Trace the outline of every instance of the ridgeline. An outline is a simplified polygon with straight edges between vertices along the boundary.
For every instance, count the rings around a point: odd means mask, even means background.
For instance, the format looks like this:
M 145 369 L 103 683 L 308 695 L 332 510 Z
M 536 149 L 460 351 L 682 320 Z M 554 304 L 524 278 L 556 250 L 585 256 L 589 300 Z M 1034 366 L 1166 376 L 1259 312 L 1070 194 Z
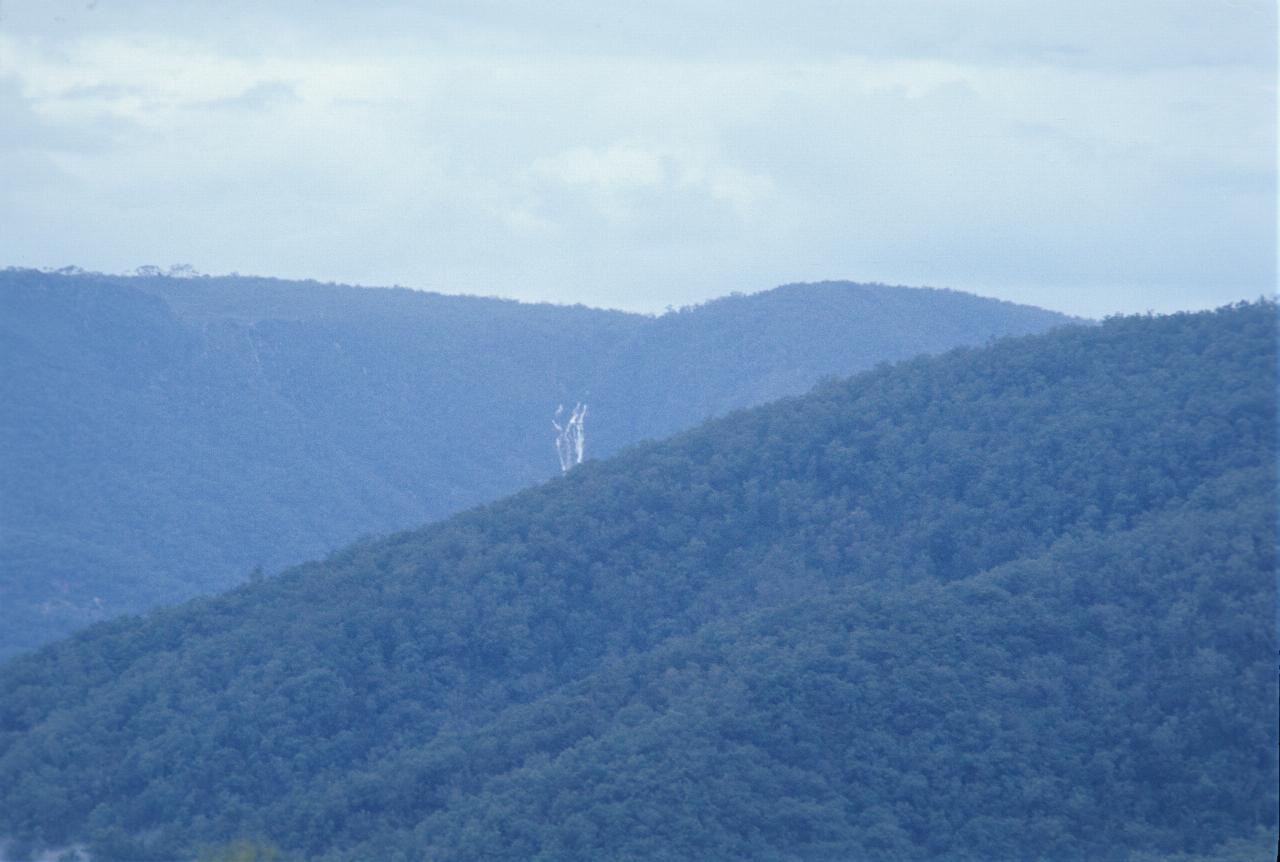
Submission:
M 887 366 L 584 465 L 539 487 L 423 528 L 368 542 L 217 597 L 97 626 L 0 667 L 0 833 L 11 838 L 10 855 L 85 842 L 98 860 L 189 859 L 205 848 L 247 838 L 308 859 L 1127 859 L 1269 845 L 1277 812 L 1276 563 L 1276 308 L 1265 302 L 1200 314 L 1123 318 Z
M 362 536 L 416 527 L 546 480 L 558 471 L 551 421 L 558 404 L 589 403 L 587 455 L 600 458 L 641 440 L 669 435 L 718 414 L 805 391 L 825 375 L 846 375 L 883 361 L 1040 331 L 1068 321 L 1063 315 L 948 291 L 845 284 L 794 285 L 751 296 L 733 297 L 657 318 L 584 308 L 255 278 L 114 277 L 0 271 L 0 464 L 5 508 L 0 524 L 0 659 L 59 637 L 89 622 L 228 588 L 249 578 L 324 555 Z

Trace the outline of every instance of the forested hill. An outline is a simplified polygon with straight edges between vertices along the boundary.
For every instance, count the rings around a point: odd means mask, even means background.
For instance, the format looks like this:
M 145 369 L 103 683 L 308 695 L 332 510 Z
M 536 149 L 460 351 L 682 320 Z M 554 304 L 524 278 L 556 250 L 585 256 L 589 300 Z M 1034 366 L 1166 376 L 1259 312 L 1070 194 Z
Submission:
M 605 455 L 626 444 L 687 428 L 712 415 L 805 390 L 825 374 L 848 374 L 882 361 L 1048 328 L 1066 319 L 1057 314 L 952 292 L 843 284 L 793 286 L 754 296 L 731 298 L 657 318 L 584 308 L 253 278 L 110 277 L 11 270 L 0 273 L 0 498 L 0 657 L 51 639 L 84 622 L 231 586 L 260 566 L 269 572 L 323 554 L 362 535 L 416 526 L 544 480 L 558 471 L 551 421 L 558 404 L 588 403 L 587 455 Z
M 13 838 L 10 856 L 87 841 L 98 859 L 170 859 L 240 838 L 277 846 L 302 859 L 1186 859 L 1274 847 L 1277 804 L 1277 705 L 1273 622 L 1276 552 L 1276 307 L 1259 304 L 1199 314 L 1120 319 L 889 366 L 580 467 L 563 478 L 435 525 L 368 543 L 212 599 L 95 627 L 0 668 L 0 832 Z

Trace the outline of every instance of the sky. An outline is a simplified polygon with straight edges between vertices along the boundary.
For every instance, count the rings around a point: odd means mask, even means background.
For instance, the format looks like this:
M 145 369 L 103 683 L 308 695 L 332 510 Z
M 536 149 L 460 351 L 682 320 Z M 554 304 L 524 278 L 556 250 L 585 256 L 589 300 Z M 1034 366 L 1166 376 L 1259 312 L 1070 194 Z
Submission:
M 991 0 L 757 3 L 752 0 L 475 2 L 0 0 L 0 265 L 126 271 L 142 265 L 417 288 L 653 312 L 791 282 L 835 279 L 948 287 L 1089 316 L 1211 307 L 1276 291 L 1276 4 L 1271 0 Z

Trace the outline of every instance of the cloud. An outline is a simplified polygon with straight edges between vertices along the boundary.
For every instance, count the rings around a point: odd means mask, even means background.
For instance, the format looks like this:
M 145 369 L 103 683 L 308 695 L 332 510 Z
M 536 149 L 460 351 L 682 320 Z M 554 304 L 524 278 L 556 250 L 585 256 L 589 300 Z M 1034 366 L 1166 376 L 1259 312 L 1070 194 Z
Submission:
M 95 9 L 59 2 L 5 3 L 0 45 L 0 147 L 21 148 L 24 177 L 4 191 L 5 220 L 23 225 L 0 236 L 0 262 L 124 269 L 146 260 L 187 260 L 203 271 L 257 271 L 653 309 L 794 279 L 837 277 L 945 284 L 1091 313 L 1151 305 L 1150 291 L 1164 290 L 1170 306 L 1257 293 L 1274 279 L 1275 109 L 1273 8 L 1250 0 L 1030 5 L 1010 0 L 836 4 L 674 3 L 437 4 L 308 2 L 189 4 L 104 0 Z
M 639 188 L 660 186 L 667 181 L 667 171 L 661 155 L 632 145 L 616 144 L 604 149 L 595 149 L 582 146 L 571 148 L 551 157 L 538 159 L 533 166 L 534 173 L 571 186 L 586 186 L 610 194 Z
M 639 195 L 698 196 L 729 208 L 721 217 L 750 218 L 775 191 L 775 185 L 769 176 L 752 174 L 691 147 L 667 146 L 646 147 L 633 143 L 618 142 L 605 147 L 572 147 L 553 156 L 538 158 L 533 162 L 531 173 L 536 177 L 586 194 L 593 199 L 598 210 L 612 218 L 626 217 L 628 207 L 643 206 L 645 202 Z
M 200 106 L 209 109 L 255 110 L 272 109 L 298 103 L 302 101 L 294 86 L 288 82 L 263 80 L 254 84 L 235 96 L 209 100 Z

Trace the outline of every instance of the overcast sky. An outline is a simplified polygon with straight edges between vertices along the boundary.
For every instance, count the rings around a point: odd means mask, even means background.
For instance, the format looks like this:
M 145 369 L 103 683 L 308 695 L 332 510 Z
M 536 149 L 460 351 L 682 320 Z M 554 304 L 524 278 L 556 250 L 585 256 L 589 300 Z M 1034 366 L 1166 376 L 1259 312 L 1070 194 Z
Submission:
M 1207 307 L 1276 290 L 1276 7 L 1273 0 L 979 0 L 975 2 L 639 2 L 157 2 L 0 0 L 0 266 L 81 266 L 106 272 L 185 262 L 206 273 L 238 272 L 650 310 L 801 280 L 840 279 L 951 287 L 1083 314 Z

